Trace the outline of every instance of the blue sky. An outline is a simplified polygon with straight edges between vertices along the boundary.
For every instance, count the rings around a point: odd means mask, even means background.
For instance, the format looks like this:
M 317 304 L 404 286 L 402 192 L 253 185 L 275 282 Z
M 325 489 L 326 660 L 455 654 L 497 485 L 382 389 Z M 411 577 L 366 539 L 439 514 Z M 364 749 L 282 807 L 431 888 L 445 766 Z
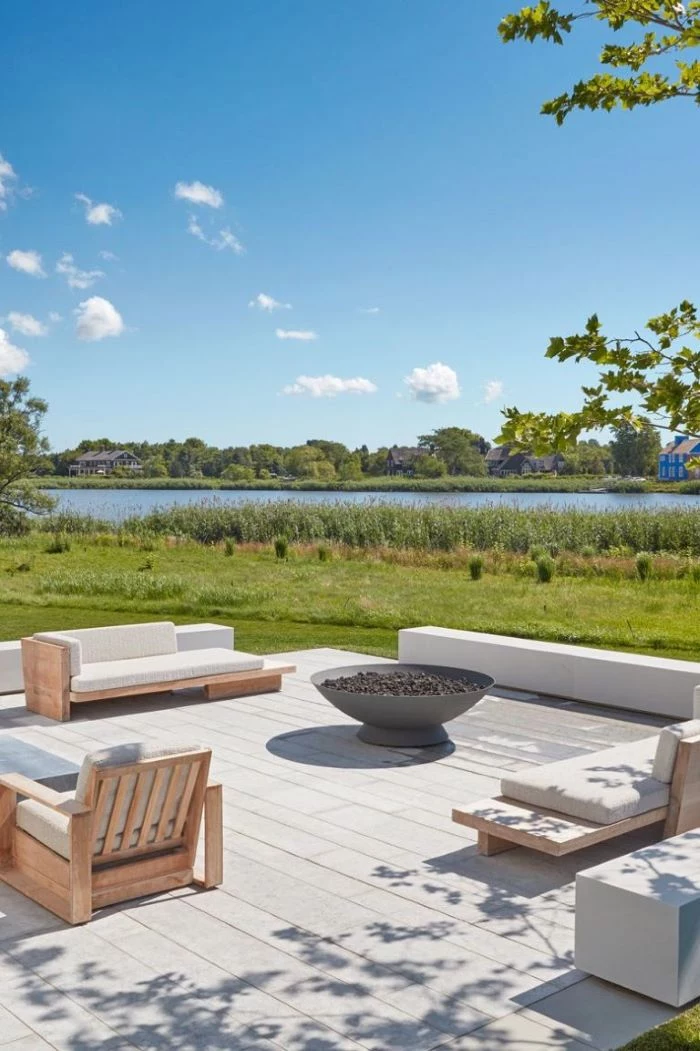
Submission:
M 549 335 L 575 332 L 595 309 L 614 334 L 623 334 L 697 290 L 697 252 L 690 209 L 698 164 L 697 109 L 681 101 L 639 113 L 574 115 L 562 129 L 538 113 L 541 103 L 593 69 L 601 31 L 588 25 L 563 48 L 500 43 L 496 30 L 500 16 L 517 6 L 492 0 L 206 0 L 195 11 L 181 0 L 59 5 L 52 0 L 34 0 L 7 11 L 3 19 L 0 196 L 0 366 L 17 367 L 27 353 L 33 389 L 51 403 L 46 432 L 58 449 L 88 437 L 159 440 L 196 435 L 221 446 L 266 441 L 289 445 L 317 436 L 372 446 L 413 442 L 416 435 L 446 424 L 468 426 L 493 439 L 503 405 L 550 410 L 575 408 L 583 371 L 542 360 Z M 284 305 L 270 311 L 256 300 L 261 293 Z M 28 314 L 48 330 L 32 336 Z M 317 336 L 278 338 L 277 330 Z

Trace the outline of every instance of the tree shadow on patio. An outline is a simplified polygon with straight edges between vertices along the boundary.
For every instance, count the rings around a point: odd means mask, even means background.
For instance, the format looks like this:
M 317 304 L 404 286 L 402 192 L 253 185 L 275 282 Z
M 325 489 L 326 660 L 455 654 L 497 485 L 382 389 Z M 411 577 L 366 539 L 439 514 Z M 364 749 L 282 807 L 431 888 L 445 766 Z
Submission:
M 452 741 L 424 748 L 395 748 L 366 744 L 357 738 L 357 724 L 338 724 L 292 731 L 272 737 L 266 744 L 267 750 L 274 755 L 300 764 L 322 767 L 373 769 L 392 767 L 407 767 L 431 763 L 449 756 L 456 748 Z

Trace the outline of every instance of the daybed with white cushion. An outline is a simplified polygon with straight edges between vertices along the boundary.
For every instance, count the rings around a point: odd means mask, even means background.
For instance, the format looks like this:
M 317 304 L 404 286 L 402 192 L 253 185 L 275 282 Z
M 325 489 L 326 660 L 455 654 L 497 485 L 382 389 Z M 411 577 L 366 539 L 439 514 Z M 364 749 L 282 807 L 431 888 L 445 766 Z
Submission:
M 502 778 L 500 796 L 453 809 L 453 821 L 477 830 L 479 852 L 492 855 L 521 845 L 559 856 L 658 822 L 664 822 L 664 838 L 700 826 L 700 719 L 665 727 L 660 734 L 643 740 L 541 766 Z
M 149 623 L 42 633 L 21 640 L 26 707 L 31 711 L 59 720 L 70 719 L 70 704 L 203 686 L 208 700 L 281 689 L 281 675 L 294 671 L 294 667 L 235 650 L 215 648 L 179 652 L 173 622 Z

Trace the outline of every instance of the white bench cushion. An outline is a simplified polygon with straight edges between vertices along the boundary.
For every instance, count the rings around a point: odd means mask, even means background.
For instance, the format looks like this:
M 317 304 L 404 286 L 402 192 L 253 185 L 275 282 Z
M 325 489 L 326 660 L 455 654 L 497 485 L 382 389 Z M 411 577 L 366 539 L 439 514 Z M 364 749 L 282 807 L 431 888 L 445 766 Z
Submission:
M 504 778 L 501 782 L 501 795 L 533 806 L 545 808 L 593 823 L 607 825 L 668 805 L 669 785 L 651 777 L 659 737 L 655 736 L 639 741 L 549 764 Z
M 70 653 L 70 675 L 80 675 L 85 664 L 146 657 L 177 652 L 177 641 L 174 624 L 170 622 L 143 623 L 35 634 L 35 639 L 69 647 Z
M 683 739 L 700 735 L 700 719 L 694 719 L 663 728 L 659 736 L 658 745 L 651 774 L 658 780 L 668 783 L 672 781 L 679 743 Z
M 16 823 L 18 827 L 56 853 L 70 860 L 70 853 L 69 816 L 53 810 L 34 800 L 25 800 L 17 804 L 16 811 Z M 62 801 L 71 800 L 75 797 L 73 792 L 59 793 Z
M 261 657 L 236 651 L 220 649 L 206 649 L 119 660 L 113 660 L 84 664 L 81 673 L 71 678 L 71 691 L 76 693 L 125 688 L 156 683 L 198 678 L 261 669 L 265 663 Z

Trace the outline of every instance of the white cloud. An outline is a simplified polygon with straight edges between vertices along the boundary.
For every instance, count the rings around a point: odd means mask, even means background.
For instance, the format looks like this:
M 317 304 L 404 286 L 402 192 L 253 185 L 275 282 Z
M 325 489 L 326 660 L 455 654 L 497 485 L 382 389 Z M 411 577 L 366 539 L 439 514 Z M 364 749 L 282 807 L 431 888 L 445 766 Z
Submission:
M 275 333 L 278 339 L 285 340 L 310 341 L 315 341 L 318 337 L 317 332 L 310 330 L 287 330 L 280 328 L 276 328 Z
M 424 368 L 416 367 L 404 380 L 412 397 L 416 400 L 428 403 L 443 403 L 457 399 L 461 394 L 457 374 L 452 368 L 437 361 Z
M 498 380 L 489 380 L 484 385 L 484 402 L 488 404 L 501 397 L 504 390 L 504 385 L 502 381 Z
M 97 269 L 88 271 L 82 270 L 76 266 L 72 254 L 68 253 L 64 253 L 56 264 L 56 272 L 65 276 L 69 287 L 83 290 L 92 286 L 96 280 L 105 276 L 103 271 Z
M 100 250 L 99 255 L 103 260 L 110 262 L 116 261 L 118 260 L 118 256 L 112 252 L 107 250 Z
M 362 308 L 358 308 L 358 312 L 363 314 L 370 315 L 375 315 L 380 312 L 380 308 L 377 306 Z
M 292 309 L 291 303 L 285 303 L 278 301 L 268 294 L 263 293 L 259 293 L 255 298 L 248 302 L 248 306 L 252 308 L 257 308 L 263 311 L 272 312 L 279 309 Z
M 6 320 L 10 323 L 14 331 L 26 336 L 43 336 L 47 334 L 48 330 L 47 326 L 39 320 L 35 318 L 30 314 L 24 314 L 14 311 L 10 311 L 7 316 Z
M 63 320 L 61 315 L 57 312 L 51 311 L 48 316 L 50 321 L 53 323 L 57 323 Z
M 125 327 L 122 317 L 110 301 L 98 296 L 93 296 L 82 302 L 74 311 L 76 318 L 76 330 L 79 339 L 87 341 L 99 341 L 106 337 L 113 337 L 118 336 L 123 332 Z
M 17 176 L 11 164 L 3 158 L 2 154 L 0 154 L 0 211 L 6 211 L 14 195 L 17 180 Z
M 120 210 L 114 206 L 106 203 L 95 203 L 83 193 L 76 193 L 74 198 L 84 205 L 86 222 L 91 225 L 112 225 L 113 221 L 122 217 Z
M 358 377 L 345 379 L 330 375 L 313 377 L 303 375 L 298 377 L 294 383 L 283 388 L 283 395 L 308 395 L 315 398 L 324 397 L 334 397 L 338 394 L 344 393 L 359 394 L 371 394 L 377 391 L 376 385 L 369 380 L 362 377 Z
M 46 275 L 42 265 L 42 259 L 40 254 L 33 250 L 13 250 L 6 257 L 8 264 L 13 268 L 19 271 L 35 277 L 45 277 Z
M 197 180 L 191 183 L 177 182 L 174 193 L 176 198 L 188 201 L 193 204 L 206 205 L 216 209 L 220 208 L 223 204 L 224 200 L 222 194 L 212 186 L 206 185 Z
M 14 375 L 23 370 L 29 363 L 29 357 L 23 349 L 16 346 L 11 343 L 5 331 L 0 328 L 0 376 Z
M 228 227 L 219 230 L 216 236 L 210 237 L 205 234 L 201 226 L 194 215 L 190 215 L 188 225 L 188 232 L 209 246 L 219 251 L 229 248 L 236 254 L 240 255 L 245 252 L 245 248 Z

